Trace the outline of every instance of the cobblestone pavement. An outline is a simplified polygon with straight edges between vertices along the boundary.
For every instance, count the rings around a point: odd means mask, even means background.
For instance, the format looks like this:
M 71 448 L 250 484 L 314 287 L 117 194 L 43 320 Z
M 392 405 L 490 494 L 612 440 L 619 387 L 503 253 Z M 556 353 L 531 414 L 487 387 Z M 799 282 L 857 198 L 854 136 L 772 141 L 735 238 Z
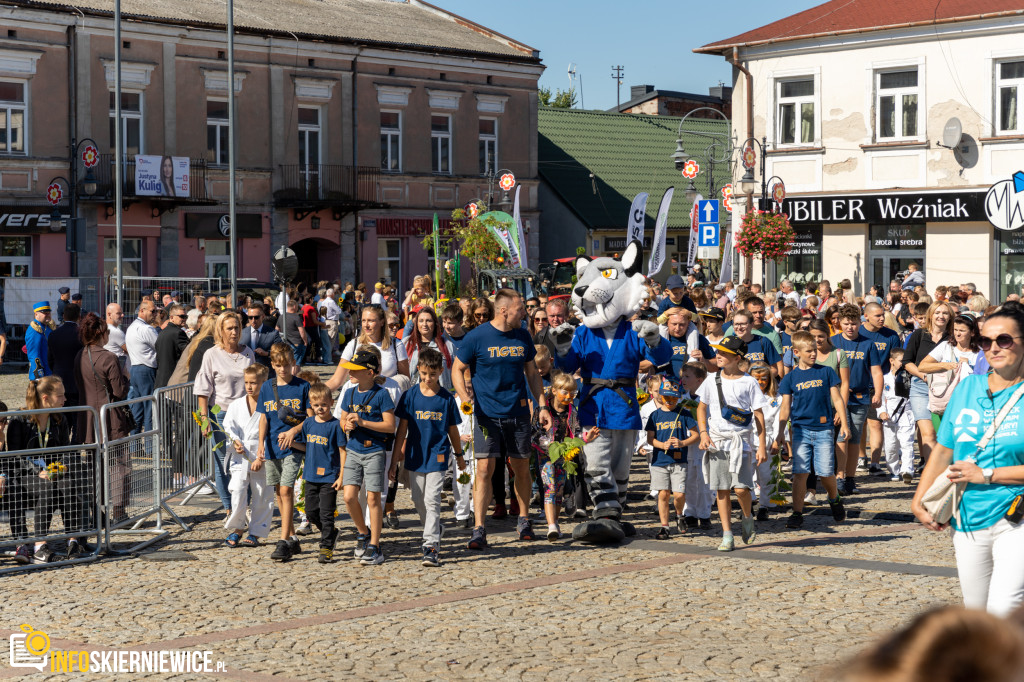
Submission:
M 224 546 L 223 515 L 210 495 L 173 508 L 194 528 L 188 533 L 170 525 L 170 537 L 136 557 L 102 559 L 93 563 L 1 577 L 8 596 L 0 605 L 0 636 L 7 637 L 24 622 L 49 634 L 54 649 L 208 649 L 228 670 L 211 676 L 232 679 L 413 679 L 550 679 L 833 680 L 835 667 L 868 642 L 898 627 L 925 607 L 960 601 L 950 539 L 914 525 L 908 511 L 913 488 L 884 478 L 862 479 L 861 492 L 848 499 L 852 519 L 836 527 L 825 510 L 808 513 L 803 530 L 785 530 L 783 510 L 758 526 L 757 541 L 730 554 L 717 553 L 719 526 L 714 514 L 714 531 L 658 541 L 654 503 L 646 498 L 647 466 L 635 463 L 627 518 L 637 524 L 638 536 L 618 547 L 591 547 L 567 541 L 522 543 L 513 535 L 513 521 L 491 522 L 490 550 L 476 553 L 465 548 L 468 531 L 456 527 L 449 508 L 440 569 L 423 568 L 419 561 L 420 530 L 407 491 L 400 490 L 397 506 L 403 527 L 384 531 L 385 564 L 366 568 L 344 558 L 327 567 L 316 563 L 316 539 L 304 539 L 304 553 L 284 565 L 269 560 L 271 546 L 231 549 Z M 350 555 L 355 531 L 343 514 L 337 555 Z M 29 671 L 31 679 L 60 679 L 67 675 Z M 4 666 L 0 677 L 22 676 L 23 671 Z M 160 675 L 160 679 L 197 679 L 194 675 Z M 0 378 L 0 398 L 12 389 Z

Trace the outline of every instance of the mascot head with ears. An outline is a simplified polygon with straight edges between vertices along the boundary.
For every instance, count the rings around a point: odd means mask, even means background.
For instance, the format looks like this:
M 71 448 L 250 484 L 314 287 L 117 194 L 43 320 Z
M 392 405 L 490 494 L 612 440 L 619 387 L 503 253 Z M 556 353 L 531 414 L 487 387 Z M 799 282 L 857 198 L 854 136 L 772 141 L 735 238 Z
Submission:
M 620 259 L 601 257 L 592 260 L 582 255 L 576 260 L 577 282 L 570 297 L 577 316 L 587 328 L 600 329 L 617 326 L 622 318 L 628 319 L 635 315 L 647 301 L 649 296 L 641 270 L 643 250 L 640 241 L 632 240 L 627 246 Z

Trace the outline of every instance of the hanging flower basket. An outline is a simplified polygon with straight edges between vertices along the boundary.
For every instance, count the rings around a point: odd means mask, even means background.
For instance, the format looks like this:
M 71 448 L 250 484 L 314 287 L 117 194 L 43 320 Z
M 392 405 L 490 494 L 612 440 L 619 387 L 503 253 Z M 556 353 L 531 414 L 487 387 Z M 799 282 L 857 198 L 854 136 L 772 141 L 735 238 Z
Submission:
M 741 232 L 736 238 L 736 249 L 745 257 L 760 256 L 762 260 L 778 261 L 787 256 L 795 238 L 795 234 L 786 214 L 761 211 L 752 211 L 743 216 Z

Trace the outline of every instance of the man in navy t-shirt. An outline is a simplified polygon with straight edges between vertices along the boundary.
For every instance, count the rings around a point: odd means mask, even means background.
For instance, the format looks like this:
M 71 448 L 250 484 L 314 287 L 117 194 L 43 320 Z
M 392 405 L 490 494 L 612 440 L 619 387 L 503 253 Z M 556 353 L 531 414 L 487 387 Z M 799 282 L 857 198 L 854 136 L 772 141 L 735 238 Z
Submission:
M 864 306 L 864 321 L 859 330 L 860 335 L 870 339 L 875 345 L 881 355 L 881 371 L 883 375 L 890 373 L 890 362 L 889 358 L 891 350 L 900 346 L 900 339 L 898 334 L 890 328 L 884 326 L 885 320 L 885 312 L 881 305 L 874 303 L 870 303 Z M 876 409 L 873 407 L 868 409 L 867 422 L 870 438 L 865 440 L 865 447 L 869 456 L 870 464 L 865 463 L 870 473 L 881 473 L 880 461 L 883 443 L 882 423 L 878 420 Z
M 839 310 L 841 333 L 830 338 L 832 345 L 846 352 L 850 367 L 849 394 L 847 406 L 850 424 L 850 439 L 841 445 L 837 454 L 838 468 L 837 474 L 840 479 L 840 491 L 847 495 L 853 494 L 856 486 L 855 478 L 859 457 L 864 456 L 866 440 L 862 435 L 869 407 L 876 408 L 881 404 L 883 386 L 882 355 L 874 341 L 860 333 L 861 314 L 857 305 L 845 304 Z
M 528 512 L 531 488 L 529 465 L 531 429 L 527 386 L 537 401 L 541 425 L 548 430 L 551 426 L 550 412 L 543 393 L 541 379 L 534 360 L 536 352 L 531 336 L 522 326 L 525 307 L 519 294 L 512 289 L 500 289 L 495 295 L 493 319 L 471 330 L 465 337 L 456 355 L 452 370 L 453 383 L 464 409 L 471 404 L 477 422 L 474 437 L 477 472 L 473 497 L 476 522 L 469 544 L 469 549 L 483 549 L 487 546 L 485 524 L 487 507 L 492 496 L 491 477 L 494 468 L 508 457 L 515 478 L 515 490 L 520 512 L 517 529 L 522 540 L 535 540 Z M 471 376 L 472 398 L 465 379 L 467 368 Z

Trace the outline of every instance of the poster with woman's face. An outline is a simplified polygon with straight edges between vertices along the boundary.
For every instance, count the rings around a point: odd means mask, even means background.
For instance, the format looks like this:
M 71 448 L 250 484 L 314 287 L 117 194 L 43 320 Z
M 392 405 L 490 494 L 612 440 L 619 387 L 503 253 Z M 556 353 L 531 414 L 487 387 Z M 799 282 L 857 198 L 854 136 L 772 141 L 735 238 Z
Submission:
M 136 155 L 136 196 L 143 196 L 188 197 L 190 193 L 190 161 L 188 157 L 178 157 L 151 155 Z

